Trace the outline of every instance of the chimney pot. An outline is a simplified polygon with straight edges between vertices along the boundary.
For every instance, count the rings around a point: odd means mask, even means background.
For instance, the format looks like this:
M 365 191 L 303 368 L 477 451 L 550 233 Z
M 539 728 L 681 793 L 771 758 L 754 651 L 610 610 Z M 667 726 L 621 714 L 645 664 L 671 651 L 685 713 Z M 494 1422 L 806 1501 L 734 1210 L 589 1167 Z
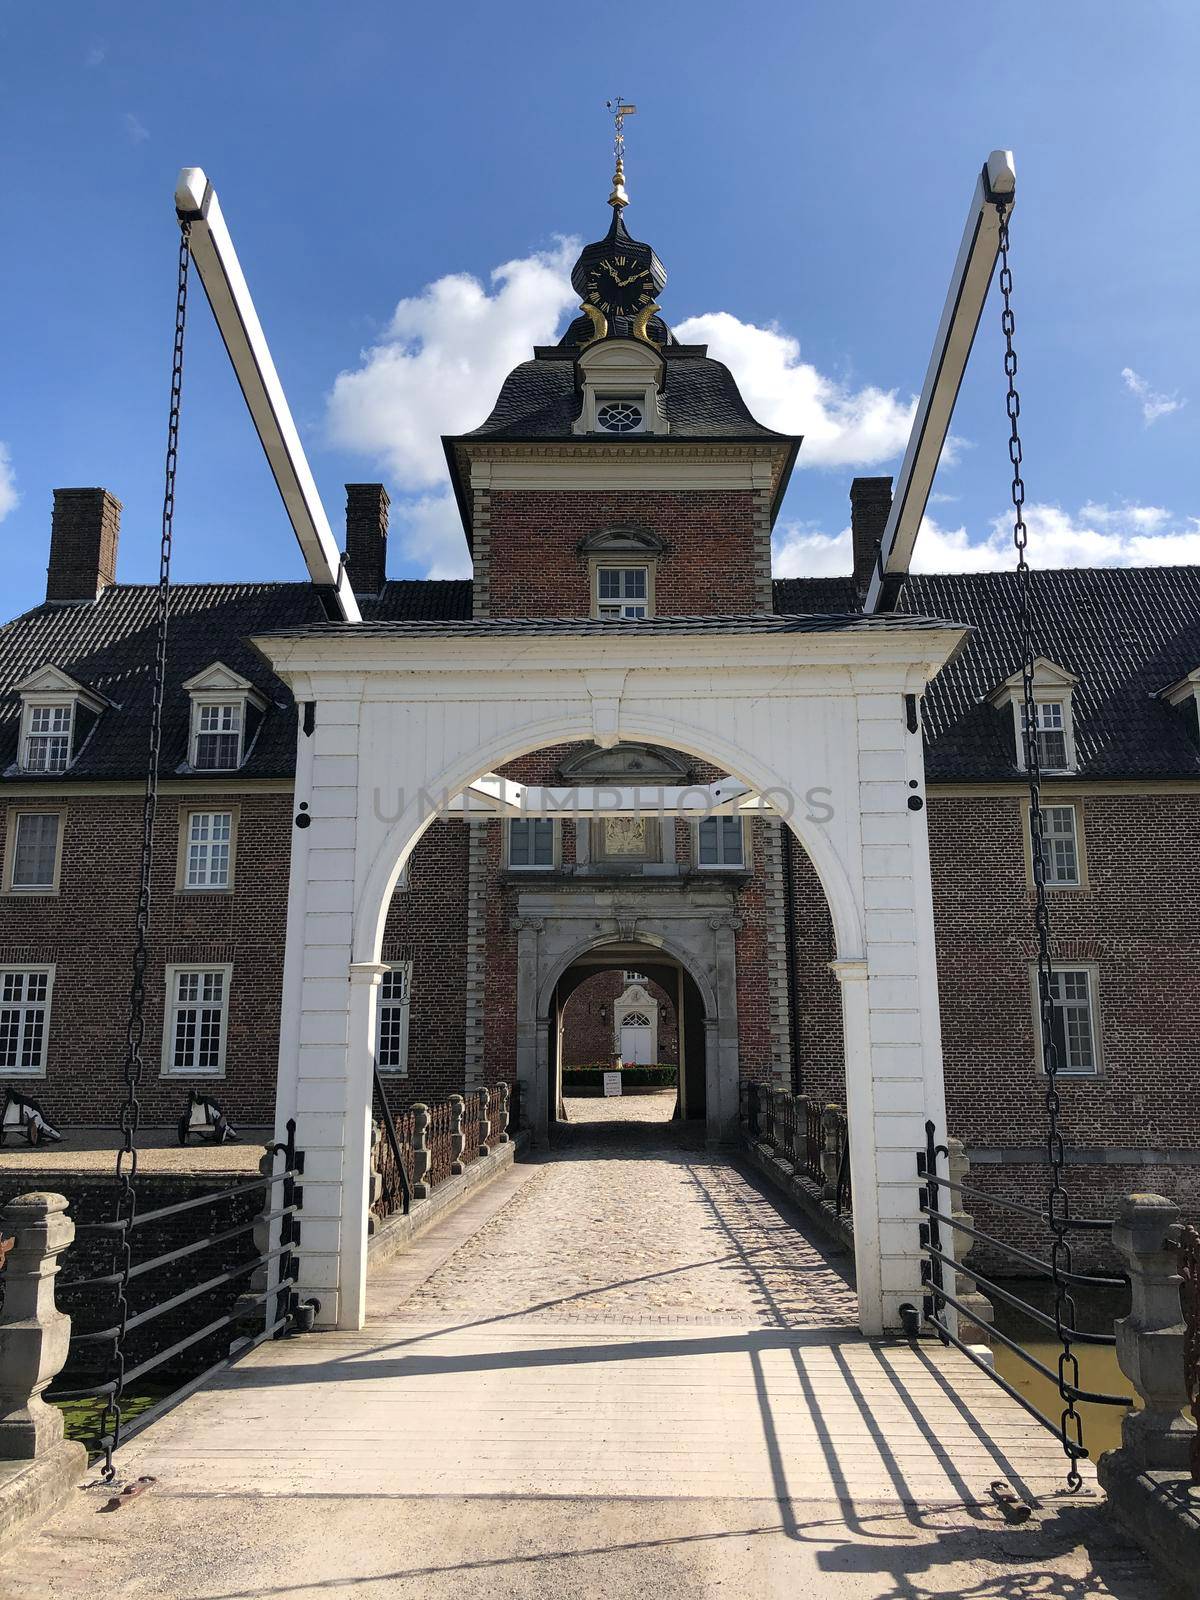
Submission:
M 389 497 L 383 484 L 346 484 L 346 553 L 350 583 L 356 595 L 379 595 L 386 582 L 386 546 L 388 529 Z
M 877 559 L 892 503 L 892 477 L 856 477 L 852 482 L 850 490 L 852 542 L 854 571 L 853 575 L 860 595 L 865 596 L 876 568 Z
M 47 604 L 93 603 L 102 591 L 115 581 L 122 504 L 104 488 L 61 488 L 54 490 L 51 536 L 46 595 Z

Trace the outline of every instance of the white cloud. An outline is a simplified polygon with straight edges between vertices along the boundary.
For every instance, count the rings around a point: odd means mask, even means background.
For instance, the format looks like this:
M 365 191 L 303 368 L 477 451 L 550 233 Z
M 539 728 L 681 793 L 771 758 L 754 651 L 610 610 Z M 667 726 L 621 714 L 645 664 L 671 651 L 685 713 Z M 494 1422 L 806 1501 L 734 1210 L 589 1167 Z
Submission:
M 484 422 L 509 371 L 532 355 L 532 346 L 552 341 L 565 311 L 576 303 L 568 273 L 580 247 L 576 239 L 562 238 L 553 249 L 504 263 L 492 272 L 490 290 L 469 274 L 449 274 L 428 285 L 420 295 L 400 300 L 380 341 L 362 352 L 357 368 L 339 373 L 327 401 L 326 432 L 330 444 L 370 457 L 389 473 L 393 492 L 392 535 L 407 558 L 420 564 L 431 578 L 467 575 L 471 568 L 456 504 L 445 483 L 446 465 L 440 435 L 466 431 Z
M 98 45 L 89 49 L 85 57 L 85 64 L 86 68 L 94 70 L 103 64 L 106 58 L 107 51 L 105 46 Z
M 8 446 L 0 441 L 0 522 L 19 504 L 20 495 L 16 487 L 15 474 L 13 470 Z
M 472 565 L 456 500 L 449 490 L 393 503 L 389 539 L 398 539 L 406 557 L 422 565 L 426 577 L 436 579 L 463 578 L 471 575 Z
M 138 144 L 147 141 L 150 137 L 149 131 L 136 115 L 131 112 L 124 112 L 123 117 L 123 124 L 125 132 L 131 143 Z
M 803 577 L 846 576 L 852 571 L 853 563 L 850 527 L 835 535 L 826 535 L 810 523 L 777 524 L 772 543 L 772 570 L 775 577 Z
M 1148 427 L 1164 416 L 1180 410 L 1188 402 L 1176 393 L 1170 395 L 1155 390 L 1132 368 L 1124 367 L 1121 376 L 1127 388 L 1141 404 L 1144 423 Z
M 725 311 L 690 318 L 673 329 L 682 342 L 708 343 L 710 355 L 731 367 L 748 407 L 759 421 L 781 431 L 805 435 L 798 461 L 799 465 L 864 467 L 878 465 L 900 454 L 907 442 L 916 402 L 870 385 L 855 390 L 827 376 L 801 358 L 800 341 L 774 328 L 764 328 L 743 322 Z
M 1075 515 L 1055 505 L 1031 503 L 1026 506 L 1029 563 L 1035 567 L 1077 567 L 1192 564 L 1200 563 L 1200 517 L 1176 517 L 1162 507 L 1131 505 L 1116 507 L 1088 502 Z M 1002 513 L 994 518 L 986 536 L 972 542 L 965 527 L 945 528 L 929 517 L 924 518 L 914 551 L 913 570 L 919 572 L 977 571 L 1005 570 L 1015 561 L 1011 513 Z

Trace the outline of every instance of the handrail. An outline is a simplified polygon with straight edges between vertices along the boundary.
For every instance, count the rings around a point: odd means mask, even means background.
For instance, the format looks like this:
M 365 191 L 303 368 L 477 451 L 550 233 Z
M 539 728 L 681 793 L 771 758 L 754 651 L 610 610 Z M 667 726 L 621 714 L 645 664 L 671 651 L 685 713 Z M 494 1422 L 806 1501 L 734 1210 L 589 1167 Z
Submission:
M 399 1176 L 402 1202 L 402 1214 L 408 1214 L 411 1208 L 412 1192 L 406 1164 L 393 1117 L 377 1065 L 373 1065 L 373 1088 L 382 1112 L 382 1121 L 389 1147 Z

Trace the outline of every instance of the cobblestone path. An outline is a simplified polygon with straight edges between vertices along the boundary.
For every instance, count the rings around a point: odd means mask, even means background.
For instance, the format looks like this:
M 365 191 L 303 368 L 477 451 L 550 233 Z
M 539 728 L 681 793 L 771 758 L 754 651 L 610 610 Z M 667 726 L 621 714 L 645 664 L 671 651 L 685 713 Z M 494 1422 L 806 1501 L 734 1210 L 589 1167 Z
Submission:
M 394 1313 L 423 1323 L 497 1314 L 553 1322 L 729 1321 L 766 1328 L 856 1327 L 856 1300 L 845 1278 L 769 1199 L 723 1159 L 705 1154 L 702 1127 L 665 1123 L 660 1096 L 568 1101 L 569 1122 L 558 1133 L 554 1151 L 533 1180 Z

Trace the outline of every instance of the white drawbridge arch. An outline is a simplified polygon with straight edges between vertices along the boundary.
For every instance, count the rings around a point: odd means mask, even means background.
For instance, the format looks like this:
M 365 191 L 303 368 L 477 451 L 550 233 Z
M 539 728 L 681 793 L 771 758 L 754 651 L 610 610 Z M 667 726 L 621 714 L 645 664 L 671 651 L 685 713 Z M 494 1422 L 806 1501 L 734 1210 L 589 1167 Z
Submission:
M 918 1291 L 919 1258 L 912 1159 L 929 1117 L 944 1130 L 945 1114 L 918 701 L 927 683 L 961 643 L 963 629 L 915 618 L 673 620 L 616 627 L 584 621 L 317 626 L 255 640 L 301 706 L 276 1117 L 295 1116 L 307 1158 L 301 1284 L 322 1298 L 322 1320 L 354 1328 L 364 1320 L 372 1046 L 382 931 L 393 888 L 417 840 L 431 821 L 484 774 L 535 748 L 577 740 L 646 742 L 689 751 L 724 768 L 771 804 L 813 860 L 829 902 L 842 992 L 859 1300 L 864 1331 L 899 1325 L 898 1305 Z

